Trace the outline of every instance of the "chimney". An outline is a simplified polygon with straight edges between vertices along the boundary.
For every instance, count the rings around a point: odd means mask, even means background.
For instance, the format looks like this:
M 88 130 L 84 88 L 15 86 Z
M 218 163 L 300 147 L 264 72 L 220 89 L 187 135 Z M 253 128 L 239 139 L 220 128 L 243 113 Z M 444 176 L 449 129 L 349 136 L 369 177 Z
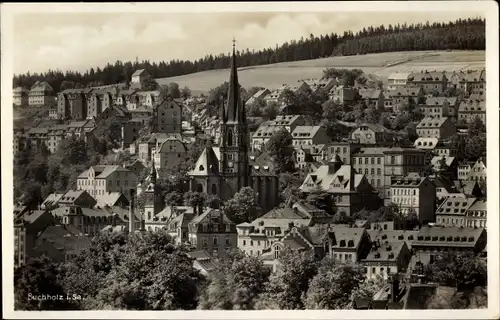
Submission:
M 135 201 L 134 197 L 135 192 L 134 189 L 130 189 L 130 195 L 131 197 L 129 209 L 129 233 L 133 234 L 134 232 L 135 234 Z

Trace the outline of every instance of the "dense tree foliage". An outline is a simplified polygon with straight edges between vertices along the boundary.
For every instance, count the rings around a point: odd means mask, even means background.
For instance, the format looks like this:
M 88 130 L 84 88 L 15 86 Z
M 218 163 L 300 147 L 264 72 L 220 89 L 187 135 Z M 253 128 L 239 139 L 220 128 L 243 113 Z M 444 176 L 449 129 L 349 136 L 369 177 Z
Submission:
M 258 194 L 250 187 L 244 187 L 238 192 L 230 199 L 225 203 L 225 208 L 226 212 L 231 218 L 235 223 L 250 222 L 256 219 L 258 216 L 261 208 L 259 207 L 258 200 Z
M 401 51 L 451 50 L 485 50 L 485 20 L 478 18 L 469 18 L 447 23 L 427 23 L 380 26 L 364 28 L 358 32 L 346 31 L 341 35 L 333 33 L 319 36 L 310 35 L 310 37 L 291 41 L 275 47 L 259 50 L 245 50 L 237 52 L 239 66 L 243 67 L 281 62 L 305 60 L 332 56 Z M 13 83 L 14 87 L 20 86 L 29 87 L 39 80 L 45 80 L 57 91 L 70 87 L 114 84 L 119 82 L 126 83 L 135 70 L 144 69 L 155 78 L 172 77 L 201 71 L 227 68 L 230 64 L 230 53 L 225 54 L 209 55 L 195 61 L 172 60 L 167 62 L 151 62 L 147 60 L 131 62 L 116 61 L 113 65 L 109 63 L 103 68 L 97 67 L 84 72 L 51 70 L 42 74 L 34 73 L 15 75 Z
M 253 256 L 249 256 L 237 251 L 221 262 L 218 270 L 208 277 L 209 283 L 200 298 L 200 303 L 198 307 L 201 309 L 230 310 L 252 310 L 259 294 L 263 293 L 269 280 L 270 274 L 270 269 L 264 265 L 260 258 Z
M 286 129 L 282 129 L 275 132 L 271 137 L 266 144 L 265 149 L 272 161 L 274 170 L 276 173 L 291 172 L 295 171 L 295 165 L 293 159 L 293 154 L 294 150 L 292 146 L 292 136 Z

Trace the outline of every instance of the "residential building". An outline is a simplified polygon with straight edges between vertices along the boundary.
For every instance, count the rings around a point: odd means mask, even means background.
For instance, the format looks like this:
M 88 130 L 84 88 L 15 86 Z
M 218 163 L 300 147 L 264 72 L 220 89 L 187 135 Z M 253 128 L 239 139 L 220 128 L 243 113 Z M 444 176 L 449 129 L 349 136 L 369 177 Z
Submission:
M 351 159 L 353 154 L 354 154 L 360 149 L 360 145 L 356 143 L 350 142 L 341 142 L 336 141 L 328 143 L 323 149 L 322 152 L 322 156 L 320 160 L 326 160 L 330 159 L 337 154 L 341 160 L 343 164 L 349 165 L 352 164 Z
M 130 189 L 135 189 L 138 183 L 138 179 L 136 175 L 123 167 L 115 165 L 111 166 L 101 165 L 90 167 L 90 168 L 79 175 L 77 179 L 77 190 L 85 190 L 92 196 L 100 196 L 112 192 L 122 192 L 130 200 Z
M 345 85 L 335 85 L 330 88 L 328 92 L 329 99 L 334 101 L 342 105 L 348 104 L 354 101 L 356 97 L 357 92 L 352 88 L 344 86 Z
M 13 89 L 13 104 L 16 106 L 27 106 L 29 103 L 29 90 L 25 88 L 21 87 L 17 87 Z
M 173 99 L 167 99 L 163 101 L 153 109 L 153 132 L 158 133 L 181 133 L 182 115 L 182 108 L 181 104 L 177 101 Z
M 230 198 L 243 187 L 252 187 L 259 195 L 259 206 L 265 211 L 274 207 L 278 202 L 278 178 L 266 167 L 250 164 L 248 150 L 249 141 L 247 124 L 244 105 L 240 95 L 237 72 L 235 52 L 233 47 L 227 105 L 221 113 L 221 122 L 220 127 L 221 139 L 220 148 L 210 147 L 205 148 L 196 163 L 195 167 L 188 174 L 191 178 L 190 190 L 195 191 L 200 191 L 216 195 L 224 201 Z
M 153 118 L 154 112 L 153 108 L 145 107 L 138 107 L 138 108 L 130 110 L 131 109 L 127 109 L 131 119 L 132 120 L 136 121 L 142 124 L 143 127 L 152 127 L 154 123 Z
M 62 197 L 58 199 L 57 204 L 58 207 L 71 206 L 78 206 L 84 208 L 91 208 L 95 206 L 97 202 L 87 191 L 83 190 L 68 190 Z
M 468 176 L 470 181 L 474 181 L 487 183 L 486 182 L 487 175 L 486 164 L 486 159 L 485 157 L 481 157 L 472 165 L 471 170 Z
M 218 270 L 218 262 L 205 251 L 201 250 L 199 251 L 192 251 L 187 253 L 188 256 L 193 259 L 193 268 L 199 270 L 202 275 L 207 276 Z
M 344 211 L 348 216 L 364 207 L 367 208 L 376 208 L 380 205 L 377 193 L 363 174 L 358 173 L 351 165 L 343 165 L 338 155 L 335 155 L 327 165 L 322 165 L 314 172 L 307 175 L 299 189 L 303 192 L 309 193 L 319 189 L 330 194 L 335 204 L 337 211 Z
M 35 245 L 37 235 L 53 223 L 53 218 L 47 210 L 34 210 L 32 211 L 28 210 L 14 215 L 14 266 L 18 267 L 24 265 L 29 258 L 34 256 L 33 252 Z
M 45 81 L 37 81 L 31 88 L 28 95 L 28 102 L 30 106 L 46 106 L 50 105 L 55 104 L 56 99 L 53 88 Z
M 434 154 L 441 157 L 443 156 L 448 157 L 456 157 L 458 152 L 457 148 L 453 147 L 452 144 L 446 141 L 438 141 L 438 142 L 434 149 Z
M 131 154 L 137 154 L 139 160 L 146 164 L 152 161 L 153 157 L 153 149 L 158 149 L 164 141 L 166 141 L 171 135 L 163 133 L 154 133 L 137 139 L 134 143 L 130 145 L 129 150 Z
M 50 126 L 47 133 L 48 137 L 48 148 L 51 153 L 55 153 L 57 150 L 61 141 L 66 138 L 66 134 L 68 129 L 68 125 L 55 125 L 51 127 Z
M 411 111 L 417 107 L 425 102 L 425 94 L 424 90 L 420 87 L 411 86 L 409 87 L 403 87 L 397 88 L 390 92 L 390 96 L 392 99 L 392 107 L 395 112 L 398 112 L 403 109 L 406 108 Z
M 458 164 L 457 173 L 458 179 L 461 181 L 465 181 L 469 180 L 469 175 L 471 171 L 474 164 L 474 162 L 462 162 Z
M 46 210 L 47 209 L 48 210 L 59 207 L 58 206 L 58 202 L 64 194 L 65 193 L 53 193 L 49 195 L 40 206 L 40 209 Z
M 63 91 L 58 94 L 57 103 L 57 109 L 58 117 L 62 119 L 71 119 L 75 121 L 80 121 L 85 120 L 88 116 L 93 117 L 96 113 L 94 112 L 95 104 L 92 104 L 90 99 L 91 95 L 92 89 L 88 88 L 89 89 L 67 89 Z M 91 110 L 88 110 L 90 106 Z
M 261 150 L 273 134 L 281 129 L 284 129 L 291 133 L 299 126 L 304 126 L 306 123 L 306 117 L 302 115 L 278 115 L 274 120 L 270 120 L 262 123 L 257 130 L 252 136 L 252 150 Z
M 161 91 L 158 90 L 154 91 L 140 91 L 135 93 L 135 95 L 137 95 L 139 99 L 139 106 L 143 106 L 152 108 L 156 106 L 160 101 L 160 92 Z
M 119 192 L 108 192 L 107 194 L 101 195 L 95 197 L 96 203 L 95 207 L 99 209 L 99 208 L 112 207 L 118 207 L 125 208 L 129 206 L 130 202 L 123 193 Z
M 151 231 L 166 230 L 168 234 L 174 238 L 177 244 L 185 243 L 189 243 L 189 234 L 188 225 L 196 215 L 203 213 L 203 208 L 186 206 L 166 206 L 165 208 L 157 213 L 150 219 L 146 218 L 146 224 L 147 230 Z
M 330 140 L 324 128 L 320 126 L 298 126 L 291 132 L 292 140 L 292 145 L 295 147 L 304 146 L 308 146 L 328 143 Z
M 431 159 L 431 163 L 434 172 L 440 172 L 448 177 L 452 180 L 455 180 L 457 177 L 458 162 L 456 158 L 454 157 L 443 156 L 445 155 L 441 156 L 435 156 Z M 444 158 L 444 160 L 445 168 L 442 168 L 442 162 Z M 444 169 L 444 172 L 440 171 Z
M 368 107 L 382 108 L 384 107 L 385 97 L 383 91 L 379 89 L 370 89 L 366 90 L 362 90 L 358 93 L 361 95 L 361 99 L 365 104 Z
M 419 106 L 420 110 L 424 115 L 426 117 L 437 118 L 441 118 L 451 116 L 450 108 L 450 100 L 446 97 L 428 97 L 425 104 Z
M 237 225 L 238 237 L 238 249 L 242 250 L 246 254 L 258 256 L 262 255 L 264 251 L 269 249 L 272 244 L 282 238 L 286 233 L 290 226 L 311 226 L 318 223 L 328 223 L 332 218 L 322 210 L 320 210 L 306 203 L 300 202 L 295 204 L 292 208 L 288 207 L 282 208 L 274 208 L 260 217 L 249 223 L 242 223 Z
M 388 90 L 391 91 L 396 90 L 399 88 L 405 87 L 407 85 L 408 79 L 411 73 L 407 72 L 396 72 L 398 73 L 393 73 L 389 75 L 388 80 Z
M 457 190 L 458 190 L 466 196 L 474 197 L 479 198 L 483 198 L 484 196 L 483 192 L 480 187 L 477 181 L 463 181 L 460 180 L 456 181 L 456 186 Z
M 145 128 L 144 127 L 143 123 L 139 120 L 130 120 L 121 124 L 121 137 L 122 135 L 121 144 L 121 149 L 125 149 L 129 148 L 131 144 L 139 138 L 141 129 Z
M 272 267 L 274 272 L 279 272 L 280 268 L 279 260 L 280 254 L 285 248 L 300 251 L 310 251 L 319 259 L 327 256 L 343 262 L 357 262 L 364 258 L 370 249 L 370 242 L 368 234 L 364 228 L 330 226 L 326 224 L 316 224 L 318 225 L 300 227 L 291 225 L 284 236 L 279 240 L 274 242 L 271 246 L 262 256 L 264 264 Z
M 384 164 L 385 157 L 384 156 L 384 152 L 388 148 L 374 147 L 362 147 L 355 152 L 352 156 L 352 165 L 355 169 L 355 170 L 361 174 L 363 174 L 370 183 L 372 187 L 378 191 L 381 198 L 383 198 L 385 193 Z
M 264 89 L 266 88 L 262 89 L 261 89 L 258 91 L 244 103 L 247 105 L 250 105 L 254 103 L 259 100 L 263 99 L 272 92 L 268 89 Z
M 169 137 L 160 145 L 158 149 L 155 148 L 152 152 L 154 154 L 154 158 L 155 166 L 159 169 L 173 169 L 182 163 L 186 161 L 187 155 L 187 149 L 185 145 L 182 141 L 175 137 Z
M 365 123 L 358 126 L 352 131 L 350 135 L 352 140 L 359 144 L 368 144 L 377 145 L 391 143 L 393 142 L 395 135 L 392 131 L 388 129 L 381 125 L 373 124 L 369 123 Z
M 35 127 L 30 129 L 27 133 L 26 142 L 29 147 L 33 153 L 37 153 L 43 145 L 44 146 L 48 148 L 48 138 L 49 127 Z
M 422 87 L 426 93 L 431 93 L 438 92 L 439 94 L 443 94 L 447 88 L 448 80 L 444 72 L 435 72 L 422 71 L 419 73 L 413 73 L 409 76 L 408 81 L 408 85 L 411 86 Z
M 237 248 L 237 235 L 236 226 L 222 210 L 209 208 L 202 213 L 194 217 L 188 224 L 188 242 L 198 250 L 203 250 L 209 253 L 213 258 L 224 257 L 234 249 Z
M 106 88 L 98 90 L 94 90 L 90 92 L 89 97 L 90 97 L 88 107 L 87 118 L 95 117 L 99 117 L 102 112 L 111 107 L 115 105 L 117 94 L 118 96 L 118 90 L 115 86 L 110 88 Z
M 284 84 L 279 88 L 271 91 L 271 93 L 265 96 L 264 99 L 267 105 L 274 104 L 280 105 L 281 103 L 283 91 L 288 87 L 286 86 L 288 85 Z
M 134 72 L 131 77 L 130 88 L 133 89 L 143 89 L 144 85 L 147 80 L 152 78 L 150 74 L 144 69 L 139 69 Z
M 468 95 L 477 94 L 481 96 L 485 96 L 486 86 L 486 73 L 485 69 L 481 69 L 483 70 L 478 70 L 467 72 L 465 79 L 465 90 Z
M 317 92 L 320 90 L 324 90 L 324 92 L 328 93 L 333 86 L 338 85 L 338 79 L 334 78 L 322 78 L 320 79 L 305 79 L 304 82 L 308 85 L 312 92 Z
M 70 225 L 80 230 L 86 236 L 92 237 L 98 235 L 104 227 L 112 222 L 113 216 L 107 211 L 102 208 L 99 209 L 95 208 L 89 208 L 74 205 L 70 206 L 62 206 L 51 211 L 51 214 L 64 226 Z
M 37 237 L 34 250 L 34 256 L 40 257 L 41 256 L 47 256 L 53 261 L 63 263 L 65 263 L 71 260 L 81 252 L 89 247 L 91 243 L 90 239 L 86 236 L 78 229 L 70 225 L 55 225 L 46 227 Z
M 366 258 L 362 259 L 361 262 L 365 268 L 366 275 L 368 279 L 374 279 L 379 276 L 385 280 L 389 279 L 391 275 L 402 273 L 405 273 L 411 259 L 411 253 L 407 245 L 404 241 L 387 241 L 383 242 L 374 242 L 371 249 Z
M 401 213 L 406 216 L 413 214 L 417 217 L 422 224 L 435 221 L 436 186 L 426 177 L 422 177 L 412 172 L 403 178 L 398 178 L 393 180 L 390 186 L 391 202 L 398 206 Z
M 58 111 L 57 108 L 50 108 L 48 112 L 48 118 L 51 119 L 59 119 Z
M 412 249 L 415 253 L 415 256 L 422 262 L 424 266 L 434 261 L 437 255 L 442 254 L 442 252 L 470 252 L 477 253 L 485 250 L 487 238 L 485 229 L 481 228 L 461 227 L 449 227 L 425 226 L 420 229 L 416 239 L 412 243 Z
M 456 128 L 451 119 L 446 117 L 442 118 L 436 118 L 426 117 L 420 121 L 416 128 L 418 137 L 429 138 L 445 139 L 456 133 Z
M 461 102 L 458 111 L 458 120 L 467 123 L 471 123 L 478 117 L 486 126 L 486 103 L 484 100 L 472 99 L 468 99 Z
M 466 215 L 466 221 L 465 223 L 467 227 L 483 228 L 487 230 L 487 204 L 486 199 L 478 199 L 473 205 L 468 208 Z
M 129 107 L 131 100 L 136 99 L 137 96 L 135 94 L 137 90 L 135 89 L 120 89 L 117 95 L 116 94 L 115 105 L 123 107 L 129 110 L 132 110 Z
M 440 226 L 451 227 L 470 227 L 467 223 L 467 214 L 472 205 L 478 200 L 473 197 L 468 197 L 462 194 L 457 194 L 445 198 L 436 211 L 436 221 Z M 470 226 L 473 227 L 474 225 Z
M 390 187 L 394 179 L 400 179 L 405 177 L 410 172 L 418 173 L 422 176 L 425 170 L 425 151 L 413 148 L 401 148 L 397 147 L 395 148 L 389 148 L 384 151 L 384 175 L 386 191 L 385 198 L 385 205 L 389 204 L 391 200 L 391 196 Z

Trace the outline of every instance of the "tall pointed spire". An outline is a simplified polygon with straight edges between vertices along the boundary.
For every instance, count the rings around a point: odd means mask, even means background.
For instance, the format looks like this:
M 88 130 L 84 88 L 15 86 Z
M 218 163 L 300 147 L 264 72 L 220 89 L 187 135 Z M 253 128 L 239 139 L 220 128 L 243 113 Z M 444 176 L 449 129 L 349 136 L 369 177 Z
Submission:
M 240 88 L 238 80 L 236 57 L 235 44 L 236 40 L 233 38 L 233 50 L 231 62 L 231 66 L 229 86 L 227 104 L 226 113 L 222 121 L 228 122 L 226 121 L 235 122 L 240 122 L 244 121 L 244 111 L 242 101 L 240 95 Z
M 150 173 L 150 183 L 155 184 L 156 184 L 157 172 L 155 167 L 155 163 L 154 158 L 153 156 L 152 163 L 152 167 Z

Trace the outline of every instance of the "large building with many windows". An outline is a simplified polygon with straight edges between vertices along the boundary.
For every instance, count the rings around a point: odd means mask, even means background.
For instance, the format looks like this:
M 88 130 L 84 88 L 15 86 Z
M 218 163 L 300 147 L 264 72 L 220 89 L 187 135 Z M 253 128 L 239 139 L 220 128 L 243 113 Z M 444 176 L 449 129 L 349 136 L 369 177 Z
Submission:
M 115 165 L 110 166 L 104 165 L 90 167 L 90 168 L 79 175 L 77 181 L 77 190 L 86 190 L 92 197 L 100 196 L 110 192 L 122 192 L 130 200 L 130 189 L 136 189 L 139 180 L 135 174 L 123 167 Z

